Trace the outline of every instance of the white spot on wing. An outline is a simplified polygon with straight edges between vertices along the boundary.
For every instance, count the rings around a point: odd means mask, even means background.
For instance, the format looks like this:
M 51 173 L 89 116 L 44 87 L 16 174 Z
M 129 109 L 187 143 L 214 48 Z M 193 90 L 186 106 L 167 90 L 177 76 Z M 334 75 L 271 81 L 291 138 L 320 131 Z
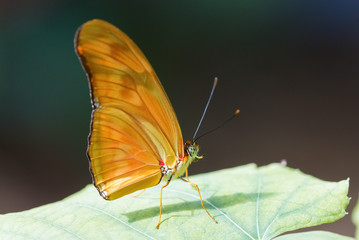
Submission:
M 94 99 L 93 103 L 94 109 L 99 110 L 103 109 L 103 106 L 101 106 L 98 98 L 97 97 L 95 98 Z
M 104 192 L 100 192 L 100 194 L 104 199 L 108 199 L 108 195 L 107 191 L 102 191 Z

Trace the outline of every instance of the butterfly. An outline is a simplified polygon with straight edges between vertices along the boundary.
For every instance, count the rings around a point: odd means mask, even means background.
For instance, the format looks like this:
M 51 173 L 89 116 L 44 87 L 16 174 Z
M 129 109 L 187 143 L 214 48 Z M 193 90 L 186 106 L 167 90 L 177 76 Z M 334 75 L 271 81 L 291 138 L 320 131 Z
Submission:
M 194 186 L 198 192 L 202 206 L 209 216 L 216 222 L 204 206 L 198 186 L 188 180 L 188 168 L 191 163 L 203 157 L 198 154 L 199 146 L 193 141 L 183 142 L 181 130 L 176 115 L 165 91 L 150 64 L 142 52 L 128 36 L 116 27 L 105 21 L 96 19 L 87 22 L 78 29 L 75 38 L 75 50 L 88 77 L 92 107 L 92 117 L 87 151 L 93 183 L 103 198 L 107 200 L 114 200 L 139 190 L 146 189 L 157 185 L 161 182 L 165 183 L 161 188 L 158 228 L 161 222 L 163 189 L 168 186 L 171 180 L 178 178 Z M 187 180 L 183 177 L 185 173 Z

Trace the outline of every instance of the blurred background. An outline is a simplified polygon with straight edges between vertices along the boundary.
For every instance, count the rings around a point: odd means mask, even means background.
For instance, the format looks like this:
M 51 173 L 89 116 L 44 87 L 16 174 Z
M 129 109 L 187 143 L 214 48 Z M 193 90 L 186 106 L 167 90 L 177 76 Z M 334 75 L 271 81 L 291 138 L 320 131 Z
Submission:
M 200 132 L 204 132 L 229 117 L 238 106 L 241 110 L 240 117 L 216 132 L 200 140 L 201 153 L 206 155 L 205 159 L 190 167 L 190 174 L 202 173 L 254 162 L 260 166 L 286 159 L 289 166 L 328 181 L 336 181 L 351 178 L 349 195 L 352 199 L 347 212 L 351 212 L 359 192 L 358 160 L 359 152 L 359 80 L 359 1 L 302 0 L 298 1 L 203 1 L 93 1 L 27 0 L 20 1 L 0 0 L 0 7 L 0 157 L 1 161 L 0 174 L 0 214 L 24 210 L 59 200 L 79 190 L 91 181 L 86 154 L 91 109 L 87 80 L 73 49 L 73 38 L 77 28 L 87 20 L 99 18 L 109 21 L 127 33 L 139 46 L 152 64 L 164 86 L 176 111 L 185 139 L 191 139 L 211 89 L 213 79 L 216 75 L 220 81 Z M 354 228 L 349 215 L 335 223 L 314 228 L 328 230 L 354 237 Z

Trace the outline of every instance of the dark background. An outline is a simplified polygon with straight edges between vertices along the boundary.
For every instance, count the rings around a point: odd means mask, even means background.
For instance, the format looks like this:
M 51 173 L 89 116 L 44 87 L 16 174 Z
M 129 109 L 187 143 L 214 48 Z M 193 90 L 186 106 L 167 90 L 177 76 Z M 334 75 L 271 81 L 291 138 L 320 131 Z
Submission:
M 359 192 L 358 160 L 359 120 L 358 104 L 359 70 L 359 1 L 313 1 L 309 0 L 291 1 L 286 0 L 278 1 L 203 1 L 62 1 L 56 0 L 7 1 L 1 0 L 0 5 L 0 163 L 0 213 L 19 211 L 59 200 L 79 190 L 91 181 L 85 154 L 91 111 L 87 80 L 73 49 L 73 39 L 76 29 L 87 20 L 99 18 L 109 21 L 124 31 L 138 44 L 150 61 L 162 82 L 177 114 L 185 138 L 191 138 L 204 107 L 214 77 L 218 76 L 220 81 L 202 128 L 202 133 L 231 115 L 238 106 L 241 110 L 240 118 L 213 134 L 200 140 L 201 151 L 207 158 L 191 166 L 190 174 L 212 171 L 254 162 L 260 166 L 286 159 L 289 166 L 325 180 L 334 181 L 351 178 L 350 193 L 352 199 L 347 211 L 351 212 Z M 350 236 L 354 236 L 354 228 L 349 215 L 338 222 L 312 229 L 325 229 Z

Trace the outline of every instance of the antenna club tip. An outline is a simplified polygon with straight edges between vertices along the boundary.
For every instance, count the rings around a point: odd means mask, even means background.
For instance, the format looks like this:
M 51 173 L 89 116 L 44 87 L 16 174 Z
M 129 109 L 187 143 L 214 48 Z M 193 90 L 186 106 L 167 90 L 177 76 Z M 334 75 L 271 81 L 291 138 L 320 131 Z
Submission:
M 238 115 L 240 112 L 240 110 L 238 109 L 236 110 L 234 115 Z

